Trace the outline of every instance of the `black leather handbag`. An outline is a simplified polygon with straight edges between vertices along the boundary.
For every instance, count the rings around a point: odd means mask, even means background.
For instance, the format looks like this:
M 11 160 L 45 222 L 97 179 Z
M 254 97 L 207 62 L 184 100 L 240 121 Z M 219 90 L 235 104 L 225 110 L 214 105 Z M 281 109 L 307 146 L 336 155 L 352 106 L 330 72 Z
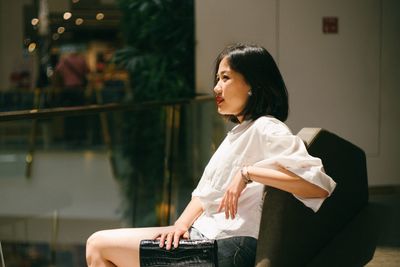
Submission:
M 159 240 L 142 240 L 140 244 L 140 267 L 153 267 L 176 266 L 218 267 L 217 250 L 217 244 L 216 240 L 206 239 L 190 240 L 180 239 L 178 248 L 173 247 L 169 250 L 166 250 L 165 247 L 161 248 L 159 246 Z

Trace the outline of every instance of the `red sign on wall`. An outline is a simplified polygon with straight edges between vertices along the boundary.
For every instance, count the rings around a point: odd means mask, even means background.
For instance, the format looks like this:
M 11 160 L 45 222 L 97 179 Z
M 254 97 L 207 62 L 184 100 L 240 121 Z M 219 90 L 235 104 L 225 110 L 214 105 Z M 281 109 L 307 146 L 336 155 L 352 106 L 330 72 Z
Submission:
M 323 17 L 323 33 L 328 34 L 337 34 L 338 32 L 338 17 Z

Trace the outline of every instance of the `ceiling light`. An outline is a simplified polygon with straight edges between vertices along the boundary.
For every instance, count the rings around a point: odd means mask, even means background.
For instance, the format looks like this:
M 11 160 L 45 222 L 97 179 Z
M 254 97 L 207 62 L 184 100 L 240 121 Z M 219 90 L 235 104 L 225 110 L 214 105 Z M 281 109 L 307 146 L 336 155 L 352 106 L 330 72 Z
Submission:
M 70 12 L 65 12 L 63 15 L 64 20 L 67 20 L 71 18 L 72 17 L 72 13 Z
M 31 53 L 34 52 L 35 48 L 36 50 L 36 43 L 32 42 L 33 43 L 30 43 L 28 47 L 28 51 Z
M 57 33 L 55 33 L 52 35 L 52 39 L 54 40 L 58 40 L 60 37 L 61 36 Z
M 38 18 L 34 18 L 31 20 L 31 24 L 34 26 L 35 26 L 39 23 L 39 19 Z
M 78 18 L 75 20 L 75 24 L 77 25 L 81 25 L 84 21 L 82 18 Z
M 57 30 L 58 34 L 63 34 L 65 31 L 65 27 L 59 27 Z
M 105 19 L 104 18 L 104 14 L 102 13 L 97 13 L 96 15 L 96 19 L 99 20 Z

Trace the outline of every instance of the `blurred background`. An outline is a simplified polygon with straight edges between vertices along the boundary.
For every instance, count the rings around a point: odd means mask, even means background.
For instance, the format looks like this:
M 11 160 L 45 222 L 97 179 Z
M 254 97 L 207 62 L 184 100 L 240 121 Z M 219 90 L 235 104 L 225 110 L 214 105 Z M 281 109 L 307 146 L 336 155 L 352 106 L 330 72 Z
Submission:
M 232 126 L 218 116 L 212 94 L 214 59 L 227 44 L 239 42 L 259 44 L 268 49 L 279 66 L 288 88 L 290 99 L 290 114 L 287 123 L 295 134 L 304 127 L 322 127 L 337 134 L 359 146 L 366 152 L 371 200 L 388 203 L 393 209 L 378 255 L 387 255 L 394 260 L 390 263 L 374 259 L 377 266 L 394 266 L 400 262 L 399 198 L 400 184 L 400 140 L 397 135 L 400 128 L 400 79 L 400 2 L 396 0 L 218 0 L 0 0 L 0 241 L 7 266 L 85 266 L 85 242 L 90 234 L 101 229 L 118 227 L 167 225 L 175 220 L 185 206 L 211 155 Z

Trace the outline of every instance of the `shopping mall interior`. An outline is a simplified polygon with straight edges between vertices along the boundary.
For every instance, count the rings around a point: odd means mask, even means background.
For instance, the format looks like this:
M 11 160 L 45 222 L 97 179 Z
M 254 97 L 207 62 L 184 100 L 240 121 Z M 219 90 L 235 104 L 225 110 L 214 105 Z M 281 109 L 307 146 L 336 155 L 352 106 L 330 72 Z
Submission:
M 353 213 L 348 221 L 356 228 L 370 227 L 362 234 L 371 236 L 372 248 L 367 252 L 353 248 L 353 235 L 339 234 L 344 250 L 365 255 L 362 266 L 400 266 L 400 141 L 398 137 L 400 112 L 400 62 L 400 2 L 396 0 L 248 0 L 190 0 L 184 1 L 130 0 L 0 0 L 0 267 L 39 267 L 44 266 L 71 267 L 86 266 L 85 253 L 86 240 L 95 231 L 114 228 L 169 225 L 175 221 L 188 203 L 209 159 L 234 125 L 218 114 L 213 93 L 215 58 L 225 46 L 235 43 L 260 44 L 270 52 L 280 69 L 289 93 L 290 113 L 286 123 L 295 135 L 305 128 L 320 128 L 336 134 L 362 150 L 366 160 L 366 194 L 364 206 Z M 335 248 L 330 257 L 337 258 L 325 266 L 357 266 Z M 350 189 L 355 199 L 361 197 L 357 189 Z M 271 266 L 292 266 L 272 262 Z M 365 215 L 366 206 L 374 211 Z

